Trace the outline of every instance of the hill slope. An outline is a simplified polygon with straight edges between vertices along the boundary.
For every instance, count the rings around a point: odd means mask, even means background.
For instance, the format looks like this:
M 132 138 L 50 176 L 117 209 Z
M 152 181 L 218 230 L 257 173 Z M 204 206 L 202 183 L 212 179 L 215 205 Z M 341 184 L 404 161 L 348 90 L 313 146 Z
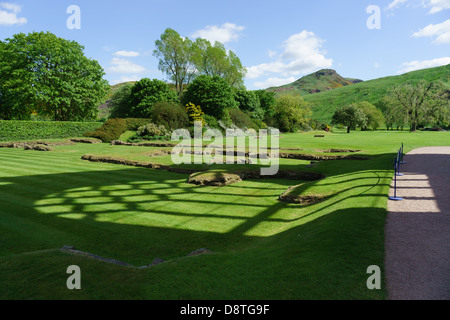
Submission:
M 392 87 L 408 81 L 417 82 L 421 80 L 434 81 L 441 81 L 447 84 L 450 90 L 450 63 L 449 65 L 438 67 L 419 70 L 396 76 L 390 76 L 362 82 L 355 84 L 313 94 L 303 95 L 303 98 L 312 105 L 313 118 L 325 123 L 329 123 L 334 112 L 338 107 L 360 101 L 367 101 L 374 104 L 380 100 L 388 91 Z
M 279 93 L 296 93 L 302 95 L 311 94 L 330 90 L 346 86 L 357 83 L 362 82 L 362 80 L 348 78 L 344 78 L 338 74 L 335 70 L 329 69 L 323 69 L 303 77 L 290 84 L 285 85 L 277 87 L 272 87 L 265 90 L 267 91 Z

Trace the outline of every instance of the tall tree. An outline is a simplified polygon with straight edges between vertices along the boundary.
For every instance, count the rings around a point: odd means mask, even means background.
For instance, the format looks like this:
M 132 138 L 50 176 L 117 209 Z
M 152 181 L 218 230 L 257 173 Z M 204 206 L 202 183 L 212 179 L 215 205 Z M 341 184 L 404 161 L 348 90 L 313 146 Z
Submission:
M 439 93 L 445 90 L 440 83 L 434 82 L 430 82 L 422 80 L 415 84 L 409 82 L 393 87 L 389 93 L 389 97 L 393 103 L 398 105 L 401 110 L 408 115 L 411 131 L 416 131 L 418 124 L 425 122 L 430 122 L 430 118 L 433 118 L 433 114 L 448 106 L 448 100 L 445 99 L 446 95 Z
M 24 119 L 30 116 L 33 112 L 43 115 L 51 116 L 54 120 L 63 121 L 77 121 L 95 119 L 98 113 L 98 106 L 106 100 L 106 95 L 110 89 L 107 81 L 103 79 L 104 71 L 96 60 L 89 59 L 83 54 L 84 47 L 74 41 L 65 40 L 49 32 L 34 32 L 27 35 L 21 33 L 5 40 L 0 46 L 0 88 L 2 88 L 3 103 L 0 111 L 3 117 L 10 119 Z
M 110 105 L 111 111 L 110 118 L 125 118 L 129 117 L 130 109 L 131 92 L 133 84 L 128 82 L 123 85 L 112 94 L 110 101 Z
M 197 38 L 195 42 L 194 54 L 193 58 L 198 74 L 202 74 L 210 76 L 218 76 L 224 78 L 231 86 L 243 89 L 243 80 L 247 71 L 245 67 L 243 67 L 239 58 L 232 50 L 227 50 L 223 44 L 217 41 L 212 45 L 210 41 L 202 38 Z
M 168 27 L 159 39 L 155 41 L 156 48 L 152 54 L 159 59 L 159 70 L 168 75 L 175 84 L 176 90 L 180 95 L 184 88 L 184 87 L 190 83 L 196 72 L 193 56 L 196 51 L 195 44 L 190 39 L 181 37 L 178 32 Z

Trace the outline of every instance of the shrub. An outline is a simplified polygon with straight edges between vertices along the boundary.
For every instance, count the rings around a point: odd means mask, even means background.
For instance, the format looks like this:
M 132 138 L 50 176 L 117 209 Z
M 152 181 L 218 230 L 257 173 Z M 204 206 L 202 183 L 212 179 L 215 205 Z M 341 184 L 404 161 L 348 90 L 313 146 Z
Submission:
M 126 130 L 134 131 L 138 130 L 138 128 L 144 125 L 152 122 L 152 120 L 151 119 L 137 118 L 127 118 L 125 119 L 127 128 Z
M 190 103 L 186 104 L 186 111 L 188 115 L 190 123 L 191 124 L 193 125 L 196 122 L 202 122 L 202 125 L 206 124 L 205 123 L 205 121 L 203 117 L 204 116 L 204 112 L 202 110 L 200 106 L 197 106 L 193 103 Z
M 233 124 L 238 127 L 245 130 L 245 129 L 252 128 L 254 129 L 252 120 L 248 114 L 239 109 L 235 108 L 230 108 L 228 111 Z
M 186 128 L 189 126 L 189 119 L 188 115 L 186 111 L 180 104 L 171 102 L 157 102 L 154 106 L 151 116 L 151 122 L 156 123 L 154 124 L 162 125 L 169 130 L 172 131 L 177 129 Z
M 0 120 L 0 141 L 15 141 L 22 140 L 45 139 L 54 139 L 79 137 L 83 136 L 85 132 L 94 130 L 98 128 L 102 125 L 100 122 L 67 122 L 45 121 L 26 121 L 4 120 Z
M 140 127 L 151 122 L 152 121 L 148 119 L 132 118 L 122 119 L 119 118 L 115 119 L 110 119 L 105 122 L 101 127 L 94 131 L 84 133 L 84 136 L 93 137 L 101 140 L 104 142 L 108 143 L 114 140 L 118 140 L 122 134 L 128 130 L 135 131 Z
M 144 137 L 148 136 L 153 137 L 165 137 L 170 135 L 169 131 L 162 125 L 157 125 L 153 123 L 150 123 L 145 125 L 138 128 L 137 133 L 138 136 Z
M 103 141 L 108 143 L 114 140 L 119 139 L 122 134 L 127 130 L 127 121 L 124 119 L 108 119 L 102 126 L 96 130 L 92 132 L 88 132 L 84 135 L 87 136 L 97 138 Z
M 216 118 L 212 116 L 208 115 L 204 115 L 203 117 L 205 122 L 208 127 L 216 129 L 221 129 L 221 128 Z

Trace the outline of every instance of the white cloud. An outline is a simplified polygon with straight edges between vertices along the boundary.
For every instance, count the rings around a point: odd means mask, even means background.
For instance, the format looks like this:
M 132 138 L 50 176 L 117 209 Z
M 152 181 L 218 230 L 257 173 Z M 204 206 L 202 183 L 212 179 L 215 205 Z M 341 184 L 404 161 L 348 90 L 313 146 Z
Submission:
M 450 64 L 450 57 L 441 57 L 443 58 L 438 58 L 431 60 L 417 61 L 417 60 L 409 62 L 404 63 L 400 66 L 403 68 L 396 73 L 401 74 L 408 72 L 422 69 L 436 67 L 445 65 Z
M 401 6 L 403 4 L 409 0 L 395 0 L 389 4 L 387 8 L 388 10 L 397 8 Z
M 332 66 L 332 60 L 325 57 L 326 52 L 320 50 L 324 41 L 316 37 L 314 33 L 305 30 L 300 33 L 292 35 L 290 38 L 283 43 L 284 52 L 278 56 L 278 60 L 273 62 L 265 63 L 254 66 L 248 67 L 247 79 L 252 79 L 267 75 L 267 74 L 272 73 L 277 74 L 283 78 L 299 77 L 302 74 L 310 73 L 322 68 L 328 68 Z M 274 80 L 281 77 L 275 77 Z
M 120 58 L 114 58 L 110 61 L 112 66 L 106 69 L 108 72 L 113 73 L 134 74 L 139 74 L 145 72 L 146 70 L 145 68 L 128 60 Z
M 113 54 L 117 56 L 128 57 L 136 57 L 140 55 L 140 53 L 135 51 L 128 51 L 120 50 L 122 51 L 117 51 Z
M 23 17 L 17 17 L 21 10 L 21 6 L 14 4 L 5 2 L 1 2 L 0 5 L 0 25 L 4 26 L 21 25 L 27 23 L 27 19 Z
M 450 18 L 442 23 L 433 25 L 434 24 L 431 24 L 413 34 L 413 37 L 436 37 L 436 38 L 433 42 L 437 44 L 448 43 L 450 43 Z
M 285 85 L 293 82 L 298 79 L 294 78 L 296 77 L 282 78 L 272 77 L 260 82 L 256 82 L 252 85 L 256 88 L 261 89 L 265 89 L 271 87 L 275 87 Z
M 192 34 L 192 38 L 201 38 L 206 39 L 213 43 L 217 40 L 223 44 L 230 42 L 235 41 L 240 37 L 239 33 L 243 31 L 245 28 L 232 23 L 225 23 L 221 26 L 211 25 L 207 26 L 203 29 L 197 31 Z
M 432 14 L 439 12 L 443 10 L 450 9 L 450 0 L 417 0 L 413 1 L 409 0 L 394 0 L 388 5 L 387 9 L 390 10 L 396 9 L 408 2 L 409 3 L 414 6 L 421 6 L 425 8 L 430 8 L 429 13 Z
M 138 81 L 142 79 L 143 78 L 137 75 L 133 75 L 135 76 L 124 76 L 119 78 L 121 79 L 117 79 L 110 82 L 111 86 L 112 85 L 120 83 L 128 82 L 133 81 Z
M 429 13 L 432 14 L 439 12 L 446 9 L 450 9 L 450 0 L 430 0 L 425 3 L 425 4 L 427 7 L 431 7 Z

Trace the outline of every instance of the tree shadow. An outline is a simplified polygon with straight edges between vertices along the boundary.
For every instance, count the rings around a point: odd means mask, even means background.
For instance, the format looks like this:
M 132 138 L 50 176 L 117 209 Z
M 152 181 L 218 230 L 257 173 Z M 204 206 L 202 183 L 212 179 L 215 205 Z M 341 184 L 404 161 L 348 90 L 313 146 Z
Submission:
M 39 239 L 30 245 L 26 240 L 17 244 L 16 252 L 33 248 L 44 249 L 72 245 L 83 250 L 137 264 L 150 262 L 156 257 L 167 259 L 179 257 L 199 248 L 207 248 L 214 251 L 224 252 L 249 245 L 271 235 L 260 231 L 249 235 L 249 231 L 262 224 L 278 224 L 283 231 L 287 224 L 324 211 L 346 199 L 333 200 L 335 195 L 347 192 L 354 188 L 369 187 L 372 185 L 360 185 L 340 190 L 327 202 L 318 209 L 306 215 L 299 213 L 298 218 L 274 217 L 282 210 L 293 210 L 301 208 L 277 200 L 278 196 L 294 182 L 278 178 L 252 180 L 251 184 L 238 183 L 224 187 L 200 187 L 186 184 L 188 175 L 159 170 L 120 167 L 114 170 L 32 175 L 3 178 L 0 190 L 3 205 L 1 210 L 10 224 L 17 224 L 17 229 L 25 220 L 31 232 L 24 238 Z M 346 177 L 354 181 L 365 177 L 356 178 L 348 172 L 343 172 L 341 181 L 329 182 L 338 186 L 347 182 Z M 307 185 L 312 186 L 319 184 L 320 180 Z

